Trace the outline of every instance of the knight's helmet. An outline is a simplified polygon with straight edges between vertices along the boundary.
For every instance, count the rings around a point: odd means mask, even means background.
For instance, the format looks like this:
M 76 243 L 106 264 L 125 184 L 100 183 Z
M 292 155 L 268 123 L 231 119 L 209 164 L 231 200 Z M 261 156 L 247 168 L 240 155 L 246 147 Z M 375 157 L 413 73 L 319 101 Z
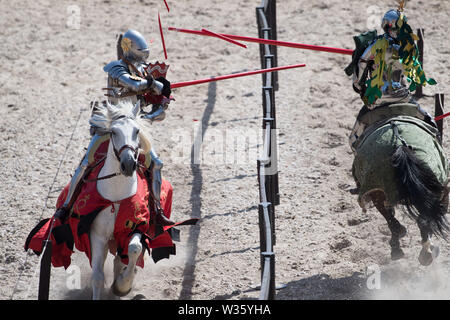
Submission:
M 395 39 L 397 38 L 399 29 L 397 25 L 397 21 L 399 20 L 401 12 L 398 10 L 391 9 L 385 13 L 382 19 L 381 26 L 385 33 Z
M 123 58 L 127 59 L 131 63 L 136 64 L 141 63 L 146 61 L 149 55 L 149 48 L 147 43 L 144 37 L 137 31 L 130 29 L 123 34 L 119 36 L 118 43 L 117 42 L 118 59 Z

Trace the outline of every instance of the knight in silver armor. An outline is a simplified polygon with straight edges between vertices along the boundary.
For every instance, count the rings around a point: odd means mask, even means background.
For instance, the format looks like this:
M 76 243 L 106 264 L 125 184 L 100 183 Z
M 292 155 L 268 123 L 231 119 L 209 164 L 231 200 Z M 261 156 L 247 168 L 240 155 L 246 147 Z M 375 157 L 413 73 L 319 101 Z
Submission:
M 139 99 L 142 109 L 147 106 L 143 94 L 149 92 L 153 95 L 158 96 L 162 96 L 161 104 L 153 105 L 152 112 L 144 112 L 144 118 L 150 121 L 162 121 L 165 117 L 165 112 L 170 102 L 170 82 L 162 77 L 155 79 L 146 72 L 146 59 L 148 59 L 149 51 L 148 45 L 145 39 L 139 32 L 130 29 L 119 37 L 117 48 L 118 59 L 107 64 L 103 69 L 108 74 L 107 81 L 107 95 L 109 103 L 116 104 L 122 99 L 128 99 L 135 104 Z M 83 177 L 88 167 L 92 165 L 93 153 L 98 146 L 99 140 L 105 133 L 90 119 L 90 132 L 92 137 L 84 157 L 75 172 L 71 180 L 67 197 L 58 215 L 65 215 L 70 209 L 77 189 L 81 186 Z M 150 153 L 146 156 L 151 158 L 149 170 L 151 170 L 151 180 L 149 188 L 153 194 L 153 198 L 156 203 L 157 211 L 157 222 L 161 223 L 165 225 L 174 223 L 163 215 L 160 201 L 160 197 L 162 181 L 161 170 L 164 164 L 152 147 Z
M 384 55 L 386 67 L 383 72 L 382 78 L 384 85 L 380 88 L 382 95 L 372 103 L 368 103 L 364 96 L 366 88 L 365 83 L 377 66 L 375 63 L 375 57 L 372 50 L 379 38 L 372 41 L 359 58 L 353 73 L 353 87 L 356 92 L 360 93 L 365 103 L 358 116 L 350 136 L 349 143 L 354 152 L 354 144 L 366 129 L 365 125 L 359 121 L 359 118 L 366 113 L 380 107 L 398 103 L 412 103 L 417 105 L 417 117 L 428 122 L 432 123 L 433 121 L 429 113 L 418 105 L 411 95 L 409 88 L 409 84 L 404 74 L 404 69 L 399 59 L 398 54 L 400 44 L 397 39 L 399 30 L 397 24 L 400 14 L 399 10 L 390 10 L 382 17 L 381 26 L 384 32 L 382 36 L 389 43 Z

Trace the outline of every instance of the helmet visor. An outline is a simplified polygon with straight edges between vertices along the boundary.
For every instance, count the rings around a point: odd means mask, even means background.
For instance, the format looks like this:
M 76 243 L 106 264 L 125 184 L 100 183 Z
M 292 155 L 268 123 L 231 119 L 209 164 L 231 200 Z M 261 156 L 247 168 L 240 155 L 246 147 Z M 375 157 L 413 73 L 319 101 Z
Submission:
M 144 49 L 138 50 L 139 54 L 139 59 L 140 57 L 141 61 L 146 61 L 148 59 L 149 55 L 149 49 L 147 48 L 148 49 Z

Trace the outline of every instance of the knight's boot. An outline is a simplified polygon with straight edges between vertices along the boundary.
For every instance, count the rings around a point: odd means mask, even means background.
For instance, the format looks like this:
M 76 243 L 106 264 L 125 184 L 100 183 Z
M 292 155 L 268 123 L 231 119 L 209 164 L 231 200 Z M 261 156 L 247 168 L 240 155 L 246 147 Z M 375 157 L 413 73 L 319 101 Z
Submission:
M 80 191 L 83 184 L 83 178 L 87 168 L 93 160 L 93 154 L 91 155 L 95 150 L 98 146 L 98 141 L 101 136 L 94 133 L 85 155 L 81 161 L 74 174 L 70 182 L 67 196 L 62 206 L 56 211 L 55 216 L 63 222 L 67 218 L 73 204 Z
M 152 172 L 151 190 L 155 203 L 156 210 L 155 223 L 165 226 L 176 224 L 173 221 L 166 217 L 160 203 L 161 190 L 162 182 L 161 170 L 163 166 L 163 163 L 152 148 L 150 152 L 151 157 L 152 161 L 150 168 Z

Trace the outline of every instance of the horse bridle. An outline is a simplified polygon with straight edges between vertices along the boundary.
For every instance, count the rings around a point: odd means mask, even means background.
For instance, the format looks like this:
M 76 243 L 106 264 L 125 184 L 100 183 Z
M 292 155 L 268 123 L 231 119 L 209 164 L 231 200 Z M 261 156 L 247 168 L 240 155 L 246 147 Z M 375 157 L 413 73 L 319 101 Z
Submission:
M 114 153 L 118 161 L 120 162 L 120 156 L 123 151 L 127 149 L 129 149 L 133 152 L 134 156 L 134 160 L 137 162 L 138 161 L 139 147 L 138 148 L 134 148 L 133 146 L 126 144 L 121 147 L 119 151 L 117 151 L 117 150 L 114 143 L 114 139 L 112 135 L 112 132 L 108 132 L 110 133 L 110 138 L 112 145 Z M 120 172 L 116 172 L 118 173 L 115 173 L 100 177 L 92 179 L 83 179 L 84 182 L 93 182 L 95 181 L 108 179 L 123 174 Z M 92 167 L 95 167 L 103 161 L 106 157 L 105 157 L 101 159 Z
M 112 144 L 114 153 L 118 161 L 120 162 L 120 156 L 123 151 L 127 149 L 129 149 L 133 152 L 134 156 L 134 160 L 137 161 L 139 150 L 139 148 L 134 148 L 133 146 L 126 144 L 121 147 L 119 151 L 118 152 L 115 146 L 113 137 L 112 136 L 110 137 Z

